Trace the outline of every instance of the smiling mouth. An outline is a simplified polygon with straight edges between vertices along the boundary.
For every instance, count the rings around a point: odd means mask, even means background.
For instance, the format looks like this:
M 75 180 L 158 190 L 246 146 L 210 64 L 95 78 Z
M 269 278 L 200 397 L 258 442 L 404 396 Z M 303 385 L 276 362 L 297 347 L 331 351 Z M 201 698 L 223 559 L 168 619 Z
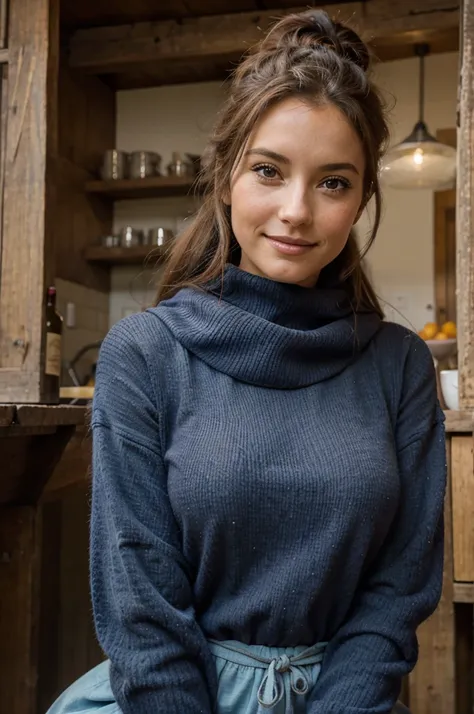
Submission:
M 295 257 L 299 257 L 307 254 L 320 244 L 316 242 L 311 243 L 302 239 L 291 238 L 287 236 L 276 236 L 264 234 L 269 243 L 275 251 L 282 256 Z
M 274 242 L 291 246 L 297 246 L 303 248 L 308 248 L 316 246 L 319 243 L 315 242 L 306 241 L 299 238 L 294 238 L 287 236 L 273 235 L 269 235 L 265 234 L 265 237 L 271 241 Z

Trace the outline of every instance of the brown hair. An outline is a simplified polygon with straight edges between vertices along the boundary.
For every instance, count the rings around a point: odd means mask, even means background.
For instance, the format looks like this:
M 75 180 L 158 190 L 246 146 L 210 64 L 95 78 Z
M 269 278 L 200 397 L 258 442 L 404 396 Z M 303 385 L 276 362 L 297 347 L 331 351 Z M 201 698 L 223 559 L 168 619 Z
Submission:
M 203 193 L 203 202 L 191 224 L 176 241 L 168 257 L 158 293 L 157 302 L 170 297 L 184 286 L 201 286 L 223 273 L 226 262 L 239 263 L 240 250 L 231 228 L 230 211 L 223 198 L 229 195 L 232 170 L 240 158 L 249 137 L 256 124 L 268 109 L 287 98 L 296 96 L 316 105 L 333 104 L 349 119 L 361 139 L 366 160 L 364 183 L 364 203 L 374 196 L 375 212 L 371 234 L 361 253 L 353 231 L 340 255 L 322 271 L 321 276 L 331 267 L 350 295 L 356 311 L 374 311 L 383 317 L 383 312 L 373 289 L 361 265 L 361 260 L 375 239 L 381 217 L 381 191 L 378 177 L 379 163 L 388 140 L 388 131 L 382 99 L 369 77 L 370 59 L 369 50 L 354 30 L 331 20 L 324 11 L 311 10 L 301 13 L 287 15 L 273 26 L 265 38 L 249 52 L 234 72 L 228 97 L 221 110 L 206 152 L 206 162 L 200 177 Z

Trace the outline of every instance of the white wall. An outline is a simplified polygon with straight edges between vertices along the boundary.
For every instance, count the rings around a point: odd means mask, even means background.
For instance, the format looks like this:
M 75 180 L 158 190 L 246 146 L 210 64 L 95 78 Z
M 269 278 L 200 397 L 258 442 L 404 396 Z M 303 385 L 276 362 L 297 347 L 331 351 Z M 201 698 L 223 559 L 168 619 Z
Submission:
M 224 98 L 222 84 L 214 82 L 119 92 L 117 96 L 117 147 L 125 151 L 142 150 L 157 151 L 162 157 L 162 170 L 164 171 L 173 151 L 186 152 L 198 154 L 203 151 L 217 112 Z M 176 229 L 184 218 L 194 210 L 194 200 L 187 198 L 171 198 L 116 203 L 114 230 L 129 224 L 142 229 L 159 225 Z M 152 271 L 142 271 L 135 267 L 116 267 L 112 272 L 110 303 L 110 323 L 112 324 L 130 312 L 138 310 L 153 301 L 155 280 Z
M 433 310 L 426 307 L 434 304 L 434 252 L 434 209 L 433 192 L 426 190 L 407 191 L 385 188 L 384 193 L 385 204 L 382 224 L 375 243 L 368 255 L 368 264 L 379 295 L 403 314 L 399 316 L 386 304 L 387 317 L 419 329 L 434 315 Z M 436 134 L 437 129 L 455 127 L 458 77 L 458 53 L 432 55 L 426 59 L 425 119 L 432 134 Z M 377 68 L 377 79 L 387 95 L 393 95 L 392 101 L 396 102 L 391 118 L 392 142 L 398 142 L 410 133 L 417 118 L 418 90 L 418 60 L 409 59 L 380 64 Z M 368 231 L 368 221 L 360 220 L 359 231 L 361 237 Z
M 383 221 L 376 242 L 368 256 L 369 269 L 380 296 L 389 303 L 386 307 L 388 317 L 419 329 L 431 317 L 434 298 L 433 275 L 433 193 L 425 190 L 405 191 L 386 189 Z M 221 83 L 205 83 L 120 92 L 117 105 L 117 147 L 127 151 L 145 149 L 158 151 L 163 156 L 163 167 L 169 162 L 173 150 L 201 153 L 206 143 L 206 139 L 224 95 Z M 381 64 L 377 67 L 376 76 L 390 103 L 395 105 L 391 118 L 392 138 L 396 142 L 408 135 L 417 119 L 418 85 L 418 62 L 414 58 Z M 432 134 L 437 128 L 455 127 L 458 71 L 458 58 L 456 53 L 429 56 L 426 61 L 426 106 L 425 117 Z M 193 210 L 193 200 L 180 198 L 117 203 L 115 214 L 115 228 L 129 223 L 144 228 L 159 224 L 176 228 L 187 214 Z M 129 312 L 138 310 L 152 301 L 154 292 L 154 277 L 151 271 L 144 272 L 134 267 L 122 267 L 113 269 L 110 302 L 110 318 L 111 324 Z M 359 235 L 363 238 L 370 226 L 364 216 L 359 223 Z M 399 309 L 400 315 L 389 306 Z

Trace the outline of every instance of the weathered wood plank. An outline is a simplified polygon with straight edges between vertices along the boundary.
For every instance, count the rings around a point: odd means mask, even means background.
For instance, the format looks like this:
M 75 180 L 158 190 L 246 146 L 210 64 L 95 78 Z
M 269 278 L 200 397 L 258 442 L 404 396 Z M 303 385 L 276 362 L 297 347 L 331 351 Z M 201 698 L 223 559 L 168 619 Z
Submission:
M 261 38 L 262 34 L 275 19 L 275 15 L 306 9 L 301 7 L 279 11 L 271 10 L 255 12 L 152 22 L 79 30 L 73 35 L 70 46 L 70 66 L 98 74 L 113 73 L 136 66 L 159 62 L 169 63 L 227 57 L 232 58 L 238 57 Z M 420 32 L 435 33 L 439 31 L 457 30 L 459 23 L 459 2 L 442 0 L 372 0 L 368 3 L 362 2 L 337 3 L 321 7 L 341 20 L 350 21 L 376 49 L 382 51 L 405 44 L 413 45 L 413 41 L 420 41 Z
M 456 714 L 455 701 L 455 625 L 453 595 L 452 519 L 451 500 L 451 439 L 447 438 L 448 484 L 445 506 L 445 559 L 442 596 L 435 614 L 419 628 L 418 635 L 420 650 L 419 661 L 409 679 L 409 709 L 416 714 Z
M 8 46 L 8 10 L 9 0 L 0 0 L 0 48 L 3 49 Z
M 455 603 L 461 603 L 474 604 L 474 583 L 464 583 L 454 582 L 453 589 L 453 598 Z
M 459 411 L 445 410 L 445 429 L 447 433 L 472 433 L 474 430 L 474 414 L 471 412 L 463 412 Z
M 83 425 L 87 418 L 88 408 L 83 406 L 69 405 L 19 405 L 16 410 L 16 420 L 19 425 L 23 427 L 76 425 Z
M 454 580 L 464 582 L 474 582 L 474 474 L 473 441 L 472 436 L 465 435 L 461 436 L 453 436 L 451 440 L 451 475 L 452 497 L 453 540 Z
M 56 112 L 59 39 L 59 0 L 11 0 L 9 11 L 9 40 L 7 140 L 5 150 L 5 172 L 3 196 L 3 228 L 0 285 L 0 401 L 15 402 L 40 402 L 49 398 L 44 392 L 42 370 L 44 347 L 43 320 L 46 284 L 54 279 L 54 266 L 49 258 L 52 254 L 52 231 L 49 223 L 54 202 L 54 161 L 57 143 Z
M 461 79 L 459 109 L 458 163 L 456 221 L 457 235 L 457 311 L 458 333 L 459 386 L 459 400 L 461 410 L 474 409 L 474 258 L 473 241 L 474 221 L 473 217 L 474 203 L 474 0 L 465 0 L 463 4 L 461 45 Z

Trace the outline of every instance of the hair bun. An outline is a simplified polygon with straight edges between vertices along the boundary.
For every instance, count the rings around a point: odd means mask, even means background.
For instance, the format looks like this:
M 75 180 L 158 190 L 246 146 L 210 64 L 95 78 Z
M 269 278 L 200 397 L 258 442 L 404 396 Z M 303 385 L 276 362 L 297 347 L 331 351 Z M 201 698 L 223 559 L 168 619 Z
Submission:
M 365 71 L 370 67 L 370 54 L 367 46 L 353 29 L 332 20 L 324 10 L 309 10 L 301 13 L 293 13 L 284 17 L 273 26 L 268 34 L 258 47 L 259 50 L 274 51 L 294 47 L 304 47 L 316 49 L 328 48 L 344 59 L 351 61 Z

